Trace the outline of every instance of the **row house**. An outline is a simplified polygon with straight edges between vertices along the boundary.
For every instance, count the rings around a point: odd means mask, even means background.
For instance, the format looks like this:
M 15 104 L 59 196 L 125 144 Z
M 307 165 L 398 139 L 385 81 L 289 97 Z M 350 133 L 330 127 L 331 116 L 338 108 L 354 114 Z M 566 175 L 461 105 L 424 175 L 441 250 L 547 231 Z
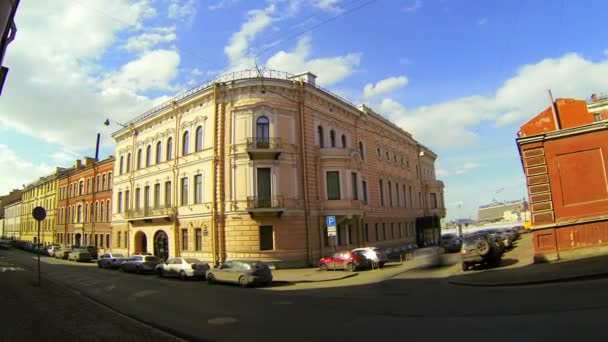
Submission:
M 55 239 L 56 221 L 55 211 L 57 200 L 58 179 L 67 171 L 63 168 L 56 168 L 52 174 L 42 177 L 35 181 L 25 186 L 22 191 L 20 219 L 19 221 L 20 227 L 20 239 L 26 241 L 47 245 L 52 243 L 56 243 Z M 38 222 L 32 216 L 33 209 L 38 206 L 43 207 L 47 214 L 45 220 L 40 222 L 40 240 L 38 240 Z
M 414 139 L 410 134 L 365 106 L 356 106 L 316 85 L 314 74 L 292 75 L 266 70 L 262 76 L 256 71 L 245 71 L 219 77 L 217 81 L 192 90 L 133 119 L 112 135 L 116 142 L 115 175 L 113 179 L 112 249 L 123 253 L 150 252 L 160 257 L 193 256 L 218 264 L 228 259 L 256 259 L 287 267 L 314 264 L 319 257 L 329 254 L 334 243 L 340 250 L 369 245 L 388 247 L 416 243 L 423 245 L 436 244 L 439 239 L 439 219 L 444 216 L 443 183 L 435 178 L 435 162 L 437 155 Z M 336 216 L 338 225 L 336 241 L 328 239 L 325 217 Z
M 15 189 L 5 196 L 0 197 L 0 219 L 3 219 L 2 231 L 0 235 L 2 238 L 15 240 L 20 238 L 20 226 L 21 204 L 22 190 Z
M 58 181 L 58 193 L 56 213 L 57 220 L 55 242 L 64 245 L 92 245 L 104 250 L 111 248 L 112 191 L 113 177 L 115 160 L 113 156 L 106 159 L 99 161 L 94 158 L 85 158 L 84 161 L 76 160 L 75 165 L 62 175 Z

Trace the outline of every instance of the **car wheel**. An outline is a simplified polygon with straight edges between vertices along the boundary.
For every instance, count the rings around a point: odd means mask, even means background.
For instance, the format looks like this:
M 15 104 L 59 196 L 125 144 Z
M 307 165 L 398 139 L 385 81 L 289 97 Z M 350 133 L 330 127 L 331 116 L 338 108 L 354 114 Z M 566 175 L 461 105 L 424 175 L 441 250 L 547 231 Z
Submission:
M 483 256 L 487 255 L 490 251 L 490 246 L 488 242 L 489 241 L 481 240 L 477 242 L 476 247 L 476 251 L 478 255 Z
M 186 271 L 181 270 L 183 271 L 180 271 L 179 276 L 180 280 L 184 281 L 187 280 L 187 276 L 185 272 Z
M 321 264 L 319 268 L 320 268 L 321 271 L 327 271 L 328 269 L 328 268 L 327 264 Z
M 379 268 L 383 268 L 385 264 L 385 262 L 379 262 L 378 266 L 379 264 Z
M 354 272 L 356 268 L 354 264 L 352 263 L 348 263 L 346 269 L 349 272 Z
M 216 280 L 213 274 L 212 275 L 211 273 L 206 276 L 206 281 L 210 284 L 215 284 L 216 282 Z
M 137 274 L 141 274 L 141 270 L 140 267 L 136 267 L 135 272 Z
M 463 262 L 462 265 L 462 269 L 464 272 L 468 271 L 469 267 L 468 264 L 467 264 Z
M 247 287 L 249 284 L 247 278 L 244 276 L 240 276 L 238 282 L 239 280 L 239 285 L 243 288 Z

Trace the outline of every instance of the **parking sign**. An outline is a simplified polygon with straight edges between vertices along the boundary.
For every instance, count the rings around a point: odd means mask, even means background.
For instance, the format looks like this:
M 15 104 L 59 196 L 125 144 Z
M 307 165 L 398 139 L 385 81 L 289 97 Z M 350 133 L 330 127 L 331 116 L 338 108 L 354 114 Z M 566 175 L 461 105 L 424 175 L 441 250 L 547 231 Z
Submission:
M 335 216 L 327 216 L 326 220 L 327 226 L 327 233 L 329 237 L 338 235 L 337 234 L 336 224 L 336 220 Z

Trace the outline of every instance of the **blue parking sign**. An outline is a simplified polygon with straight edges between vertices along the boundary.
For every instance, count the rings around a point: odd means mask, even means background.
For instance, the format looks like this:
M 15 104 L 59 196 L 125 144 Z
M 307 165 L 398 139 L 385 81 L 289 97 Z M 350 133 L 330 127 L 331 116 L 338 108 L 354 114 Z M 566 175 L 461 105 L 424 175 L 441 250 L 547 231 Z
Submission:
M 336 225 L 336 217 L 334 216 L 327 216 L 326 219 L 327 227 L 335 227 Z

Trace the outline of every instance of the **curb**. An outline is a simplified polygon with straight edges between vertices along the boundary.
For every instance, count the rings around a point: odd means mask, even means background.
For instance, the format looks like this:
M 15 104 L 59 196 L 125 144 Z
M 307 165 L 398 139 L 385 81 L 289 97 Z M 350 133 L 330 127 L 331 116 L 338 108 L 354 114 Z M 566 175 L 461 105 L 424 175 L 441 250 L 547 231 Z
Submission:
M 358 275 L 358 272 L 354 273 L 352 273 L 341 276 L 337 278 L 318 280 L 307 280 L 309 279 L 303 280 L 289 280 L 273 279 L 273 281 L 293 283 L 295 284 L 300 283 L 312 283 L 325 282 L 341 280 L 354 277 Z
M 604 273 L 573 276 L 557 278 L 537 280 L 532 280 L 513 282 L 502 283 L 494 282 L 472 282 L 453 280 L 448 278 L 448 283 L 459 286 L 482 287 L 510 287 L 531 285 L 552 284 L 552 283 L 569 282 L 585 280 L 591 280 L 604 279 L 608 277 L 608 272 Z

